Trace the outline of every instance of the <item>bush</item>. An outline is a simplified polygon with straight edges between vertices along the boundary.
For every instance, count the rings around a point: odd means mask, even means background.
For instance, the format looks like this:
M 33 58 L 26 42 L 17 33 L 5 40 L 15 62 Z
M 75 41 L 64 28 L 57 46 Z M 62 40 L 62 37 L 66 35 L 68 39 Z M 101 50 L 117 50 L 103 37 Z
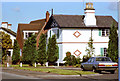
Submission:
M 67 51 L 66 56 L 64 59 L 65 62 L 66 60 L 65 65 L 67 65 L 72 66 L 78 64 L 82 63 L 79 61 L 82 60 L 78 57 L 77 59 L 73 54 L 72 56 L 70 52 L 68 52 Z
M 88 61 L 90 57 L 87 56 L 89 55 L 84 55 L 83 57 L 83 61 L 81 62 L 87 62 Z
M 71 54 L 72 53 L 68 51 L 67 53 L 66 51 L 66 56 L 70 56 Z
M 67 65 L 71 66 L 76 64 L 76 59 L 74 55 L 69 55 L 71 56 L 66 56 L 64 59 L 65 62 L 66 60 L 65 65 Z
M 81 64 L 76 64 L 75 67 L 81 67 Z

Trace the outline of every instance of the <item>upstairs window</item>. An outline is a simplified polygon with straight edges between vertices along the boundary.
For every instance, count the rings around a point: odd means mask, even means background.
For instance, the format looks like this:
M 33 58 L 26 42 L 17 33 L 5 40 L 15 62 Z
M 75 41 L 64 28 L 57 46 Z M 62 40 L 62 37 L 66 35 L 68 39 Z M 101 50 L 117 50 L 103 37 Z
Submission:
M 29 37 L 30 37 L 34 34 L 30 32 L 28 33 Z
M 57 40 L 59 37 L 59 29 L 57 29 Z
M 109 36 L 109 29 L 99 29 L 99 36 Z

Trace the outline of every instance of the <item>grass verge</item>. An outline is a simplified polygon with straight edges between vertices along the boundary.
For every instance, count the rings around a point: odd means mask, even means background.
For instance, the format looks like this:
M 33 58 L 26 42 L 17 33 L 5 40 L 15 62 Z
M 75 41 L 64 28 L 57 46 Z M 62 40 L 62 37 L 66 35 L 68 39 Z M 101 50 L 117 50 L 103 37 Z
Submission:
M 81 71 L 71 70 L 57 69 L 52 68 L 40 67 L 34 68 L 36 67 L 29 67 L 26 65 L 22 67 L 20 67 L 17 65 L 12 65 L 12 67 L 16 68 L 14 69 L 19 69 L 32 71 L 43 72 L 49 73 L 53 73 L 63 75 L 85 75 L 94 74 L 98 74 L 90 71 Z

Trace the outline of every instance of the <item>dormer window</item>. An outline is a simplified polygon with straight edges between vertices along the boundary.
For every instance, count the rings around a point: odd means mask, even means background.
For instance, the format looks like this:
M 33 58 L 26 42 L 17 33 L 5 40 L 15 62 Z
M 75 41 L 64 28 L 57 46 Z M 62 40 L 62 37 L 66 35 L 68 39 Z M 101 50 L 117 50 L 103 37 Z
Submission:
M 28 39 L 27 38 L 32 36 L 33 35 L 38 33 L 38 31 L 23 31 L 24 35 L 24 39 Z

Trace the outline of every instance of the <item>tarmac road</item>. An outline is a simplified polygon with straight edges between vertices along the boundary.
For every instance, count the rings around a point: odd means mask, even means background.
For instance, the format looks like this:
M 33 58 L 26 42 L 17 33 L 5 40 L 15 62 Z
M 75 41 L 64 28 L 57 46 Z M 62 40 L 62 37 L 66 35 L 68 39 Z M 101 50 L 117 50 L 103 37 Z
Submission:
M 90 76 L 85 75 L 83 76 L 84 75 L 80 76 L 79 75 L 75 76 L 67 75 L 68 76 L 63 75 L 59 75 L 50 73 L 37 72 L 29 71 L 22 70 L 8 69 L 3 69 L 2 76 L 3 80 L 1 81 L 19 81 L 19 79 L 21 79 L 20 81 L 41 81 L 39 80 L 44 81 L 61 81 L 62 78 L 62 81 L 78 81 L 76 80 L 83 81 L 118 81 L 118 72 L 115 72 L 115 74 L 111 74 L 108 72 L 103 72 L 102 74 L 96 75 L 90 75 L 92 76 L 88 75 Z M 7 80 L 7 79 L 11 79 L 12 80 Z

